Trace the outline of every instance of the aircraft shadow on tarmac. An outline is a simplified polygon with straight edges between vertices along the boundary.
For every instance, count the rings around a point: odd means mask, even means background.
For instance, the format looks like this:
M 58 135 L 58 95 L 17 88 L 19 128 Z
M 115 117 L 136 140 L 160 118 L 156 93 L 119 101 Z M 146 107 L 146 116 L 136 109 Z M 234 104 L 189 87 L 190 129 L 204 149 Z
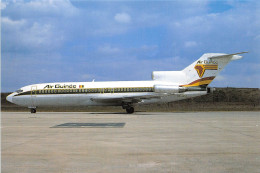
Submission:
M 54 127 L 49 127 L 52 128 L 122 128 L 124 127 L 126 123 L 120 122 L 114 123 L 110 123 L 111 122 L 107 123 L 65 123 L 53 126 Z
M 87 113 L 90 114 L 128 114 L 124 112 L 90 112 L 92 113 Z
M 105 114 L 103 115 L 108 114 L 113 114 L 128 115 L 137 115 L 135 113 L 138 113 L 138 115 L 147 115 L 147 112 L 140 111 L 136 111 L 134 114 L 129 114 L 125 112 L 92 112 L 87 114 L 95 114 L 99 115 L 98 114 L 100 115 Z

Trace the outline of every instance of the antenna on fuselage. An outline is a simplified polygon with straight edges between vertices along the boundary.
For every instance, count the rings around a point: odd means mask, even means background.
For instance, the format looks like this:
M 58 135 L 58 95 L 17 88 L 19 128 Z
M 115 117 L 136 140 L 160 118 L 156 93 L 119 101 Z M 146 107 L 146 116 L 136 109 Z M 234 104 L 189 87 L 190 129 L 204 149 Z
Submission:
M 92 82 L 95 82 L 95 79 L 93 79 Z

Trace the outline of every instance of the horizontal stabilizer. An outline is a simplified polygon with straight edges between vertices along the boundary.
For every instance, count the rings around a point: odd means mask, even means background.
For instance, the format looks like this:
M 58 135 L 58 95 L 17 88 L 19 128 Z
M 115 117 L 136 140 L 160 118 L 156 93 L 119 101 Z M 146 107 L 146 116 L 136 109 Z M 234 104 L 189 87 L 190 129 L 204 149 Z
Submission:
M 217 55 L 210 57 L 207 58 L 212 59 L 217 59 L 222 58 L 233 57 L 229 60 L 237 60 L 242 58 L 242 56 L 237 56 L 240 54 L 249 53 L 247 52 L 238 52 L 240 53 L 227 54 L 221 55 Z

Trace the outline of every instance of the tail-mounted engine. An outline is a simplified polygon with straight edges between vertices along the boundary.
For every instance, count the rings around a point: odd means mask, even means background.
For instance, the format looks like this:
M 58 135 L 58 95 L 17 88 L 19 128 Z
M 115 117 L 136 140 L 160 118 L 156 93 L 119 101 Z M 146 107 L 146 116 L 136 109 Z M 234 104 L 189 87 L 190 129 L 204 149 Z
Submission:
M 194 87 L 184 87 L 173 85 L 155 85 L 154 87 L 154 91 L 157 93 L 180 93 L 188 91 L 207 91 L 207 93 L 212 93 L 214 89 L 215 88 L 210 88 Z
M 185 91 L 184 87 L 177 86 L 167 85 L 155 85 L 154 87 L 154 91 L 157 93 L 178 93 L 185 92 Z

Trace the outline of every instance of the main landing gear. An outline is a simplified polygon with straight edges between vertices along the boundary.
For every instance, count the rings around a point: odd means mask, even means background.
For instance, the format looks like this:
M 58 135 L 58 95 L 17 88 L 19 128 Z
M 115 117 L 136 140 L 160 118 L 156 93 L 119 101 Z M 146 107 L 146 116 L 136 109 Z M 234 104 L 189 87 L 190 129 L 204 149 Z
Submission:
M 134 113 L 134 108 L 131 103 L 123 103 L 122 106 L 123 109 L 126 109 L 126 111 L 129 115 L 130 114 Z
M 126 112 L 129 114 L 135 113 L 134 112 L 134 108 L 132 107 L 128 107 L 130 108 L 126 108 Z
M 36 113 L 36 108 L 31 108 L 31 113 Z

